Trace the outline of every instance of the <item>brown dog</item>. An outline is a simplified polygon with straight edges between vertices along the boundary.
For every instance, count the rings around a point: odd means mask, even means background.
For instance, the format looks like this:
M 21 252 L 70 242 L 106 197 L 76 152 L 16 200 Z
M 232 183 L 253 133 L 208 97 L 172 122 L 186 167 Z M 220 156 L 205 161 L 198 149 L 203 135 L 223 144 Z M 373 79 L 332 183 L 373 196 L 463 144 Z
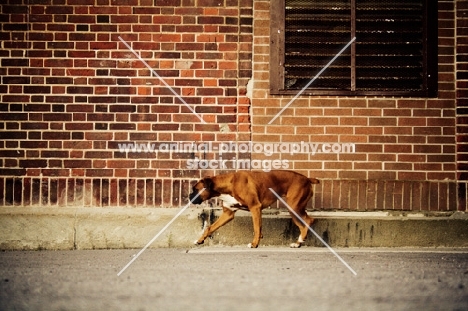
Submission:
M 306 206 L 313 193 L 312 188 L 312 184 L 319 184 L 318 180 L 314 178 L 308 178 L 298 173 L 291 171 L 276 171 L 264 172 L 238 171 L 238 172 L 219 175 L 212 177 L 207 177 L 197 182 L 193 187 L 193 191 L 189 197 L 193 204 L 199 204 L 213 197 L 217 197 L 223 201 L 223 213 L 212 225 L 208 227 L 200 238 L 194 244 L 203 244 L 205 239 L 219 228 L 233 219 L 235 212 L 239 209 L 251 211 L 254 230 L 254 237 L 252 242 L 248 246 L 254 248 L 258 247 L 259 241 L 261 237 L 261 228 L 262 224 L 261 213 L 264 208 L 268 207 L 278 199 L 268 188 L 272 188 L 279 196 L 283 197 L 285 202 L 310 226 L 313 222 L 313 218 L 309 217 L 306 212 Z M 292 213 L 290 213 L 294 222 L 300 228 L 300 235 L 296 243 L 292 243 L 291 247 L 300 247 L 307 235 L 309 229 Z M 199 192 L 204 188 L 204 192 Z M 195 198 L 198 193 L 200 195 Z

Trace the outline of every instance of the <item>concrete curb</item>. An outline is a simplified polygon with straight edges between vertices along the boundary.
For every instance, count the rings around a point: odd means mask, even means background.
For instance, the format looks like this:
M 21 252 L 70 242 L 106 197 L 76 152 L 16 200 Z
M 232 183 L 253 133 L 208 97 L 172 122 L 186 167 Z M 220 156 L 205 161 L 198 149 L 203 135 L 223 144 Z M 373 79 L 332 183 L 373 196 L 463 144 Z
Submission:
M 0 250 L 42 250 L 143 248 L 181 209 L 141 208 L 68 208 L 64 209 L 46 208 L 4 207 L 0 209 Z M 446 214 L 439 214 L 439 217 L 419 215 L 396 216 L 386 212 L 368 213 L 321 213 L 310 213 L 316 220 L 312 229 L 318 234 L 332 247 L 468 247 L 468 218 L 464 213 Z M 205 226 L 217 217 L 219 210 L 196 208 L 188 208 L 150 247 L 192 247 L 192 242 L 199 237 Z M 266 210 L 263 216 L 263 237 L 260 246 L 286 246 L 297 238 L 299 232 L 286 213 L 270 213 Z M 250 213 L 239 211 L 233 221 L 216 232 L 212 238 L 206 241 L 206 245 L 247 245 L 252 239 L 252 226 Z M 311 232 L 305 245 L 317 247 L 323 247 L 322 243 Z

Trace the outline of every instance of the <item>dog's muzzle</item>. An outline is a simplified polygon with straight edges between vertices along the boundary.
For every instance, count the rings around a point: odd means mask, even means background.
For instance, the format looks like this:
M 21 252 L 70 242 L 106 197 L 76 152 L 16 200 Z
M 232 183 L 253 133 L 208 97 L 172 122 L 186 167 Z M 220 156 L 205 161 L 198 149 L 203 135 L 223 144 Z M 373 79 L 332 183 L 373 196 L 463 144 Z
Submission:
M 192 192 L 191 194 L 190 192 L 189 198 L 193 205 L 194 204 L 200 204 L 204 201 L 203 200 L 199 194 L 198 196 L 198 192 Z

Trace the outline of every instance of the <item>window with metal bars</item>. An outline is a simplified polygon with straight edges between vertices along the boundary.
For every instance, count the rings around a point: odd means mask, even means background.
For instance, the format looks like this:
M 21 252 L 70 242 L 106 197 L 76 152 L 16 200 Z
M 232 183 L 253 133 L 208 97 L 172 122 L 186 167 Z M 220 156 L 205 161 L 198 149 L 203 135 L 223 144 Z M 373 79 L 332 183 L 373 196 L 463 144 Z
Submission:
M 303 94 L 314 95 L 368 95 L 430 97 L 437 97 L 437 1 L 430 0 L 271 0 L 270 94 L 296 94 L 305 87 L 314 78 L 313 82 L 305 89 Z M 356 40 L 331 63 L 329 63 L 355 36 Z M 317 75 L 328 63 L 329 65 L 319 76 Z

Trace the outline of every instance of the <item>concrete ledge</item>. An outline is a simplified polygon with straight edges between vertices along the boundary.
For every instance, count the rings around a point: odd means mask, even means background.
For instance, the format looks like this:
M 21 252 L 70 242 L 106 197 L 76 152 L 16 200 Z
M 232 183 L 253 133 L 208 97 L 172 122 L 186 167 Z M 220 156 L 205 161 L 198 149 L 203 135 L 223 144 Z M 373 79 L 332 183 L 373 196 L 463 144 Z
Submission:
M 46 249 L 50 250 L 77 249 L 140 248 L 144 247 L 181 209 L 141 208 L 45 208 L 5 207 L 0 209 L 0 250 L 31 250 Z M 321 213 L 310 213 L 316 220 L 312 228 L 332 247 L 468 247 L 468 216 L 462 213 L 448 214 L 436 214 L 437 217 L 422 214 L 396 215 L 388 212 L 366 213 Z M 218 210 L 195 208 L 188 208 L 150 247 L 191 247 L 194 240 L 198 238 L 206 225 L 215 220 L 219 214 Z M 263 237 L 260 246 L 286 246 L 297 238 L 299 232 L 286 213 L 270 213 L 266 210 L 263 216 Z M 212 238 L 206 241 L 206 245 L 247 245 L 251 240 L 253 233 L 251 218 L 248 212 L 239 211 L 233 221 L 216 232 Z M 306 245 L 322 248 L 321 242 L 310 233 Z

